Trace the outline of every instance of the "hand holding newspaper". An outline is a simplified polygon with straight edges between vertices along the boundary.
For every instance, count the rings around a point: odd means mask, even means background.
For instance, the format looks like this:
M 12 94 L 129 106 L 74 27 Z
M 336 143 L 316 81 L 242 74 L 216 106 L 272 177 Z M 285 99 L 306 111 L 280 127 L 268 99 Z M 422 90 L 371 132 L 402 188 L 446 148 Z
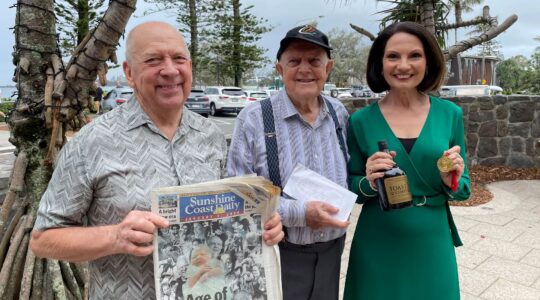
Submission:
M 272 185 L 270 181 L 258 176 L 244 176 L 230 178 L 198 184 L 154 189 L 151 195 L 152 212 L 158 214 L 170 221 L 170 228 L 160 229 L 154 234 L 154 271 L 157 299 L 181 299 L 188 300 L 211 299 L 233 299 L 236 295 L 249 299 L 282 299 L 279 251 L 277 246 L 267 246 L 261 239 L 263 225 L 275 211 L 279 202 L 280 189 Z
M 357 198 L 357 195 L 319 174 L 311 170 L 300 164 L 298 164 L 294 169 L 286 184 L 283 191 L 289 196 L 299 201 L 321 200 L 340 209 L 335 218 L 341 221 L 347 221 Z

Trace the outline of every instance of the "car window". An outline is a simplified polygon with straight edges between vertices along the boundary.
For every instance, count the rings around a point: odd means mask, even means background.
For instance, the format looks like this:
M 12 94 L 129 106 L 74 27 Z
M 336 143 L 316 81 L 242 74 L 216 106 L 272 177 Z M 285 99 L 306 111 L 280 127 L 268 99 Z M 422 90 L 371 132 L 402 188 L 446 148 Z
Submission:
M 190 95 L 188 96 L 191 97 L 200 97 L 205 95 L 206 94 L 202 91 L 191 91 Z
M 242 90 L 240 89 L 223 89 L 222 92 L 224 95 L 239 96 L 243 96 L 244 94 Z

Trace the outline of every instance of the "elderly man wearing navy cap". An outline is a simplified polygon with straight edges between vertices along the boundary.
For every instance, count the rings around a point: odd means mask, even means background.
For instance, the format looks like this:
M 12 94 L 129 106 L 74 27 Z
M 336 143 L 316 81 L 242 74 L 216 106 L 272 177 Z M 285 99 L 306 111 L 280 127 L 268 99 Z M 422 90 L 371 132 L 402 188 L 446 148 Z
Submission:
M 347 175 L 346 166 L 348 157 L 345 142 L 348 114 L 343 105 L 336 99 L 320 95 L 333 65 L 328 37 L 310 24 L 291 29 L 281 41 L 277 56 L 276 70 L 282 76 L 285 88 L 270 98 L 246 107 L 237 117 L 228 157 L 228 172 L 231 176 L 255 173 L 270 179 L 277 185 L 283 187 L 297 165 L 303 165 L 347 189 Z M 344 245 L 344 235 L 348 222 L 339 221 L 334 216 L 339 209 L 316 199 L 306 202 L 296 201 L 285 194 L 280 199 L 279 212 L 286 230 L 286 237 L 280 244 L 283 292 L 285 300 L 294 299 L 338 299 L 340 260 Z

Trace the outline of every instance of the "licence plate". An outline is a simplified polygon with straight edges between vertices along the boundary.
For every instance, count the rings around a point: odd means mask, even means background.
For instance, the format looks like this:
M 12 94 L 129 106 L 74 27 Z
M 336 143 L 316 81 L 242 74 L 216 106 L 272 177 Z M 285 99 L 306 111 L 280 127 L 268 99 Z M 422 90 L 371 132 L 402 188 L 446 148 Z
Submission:
M 237 98 L 231 98 L 231 100 L 230 98 L 231 102 L 238 102 L 239 99 Z
M 194 108 L 202 108 L 202 105 L 198 104 L 192 104 L 191 107 Z

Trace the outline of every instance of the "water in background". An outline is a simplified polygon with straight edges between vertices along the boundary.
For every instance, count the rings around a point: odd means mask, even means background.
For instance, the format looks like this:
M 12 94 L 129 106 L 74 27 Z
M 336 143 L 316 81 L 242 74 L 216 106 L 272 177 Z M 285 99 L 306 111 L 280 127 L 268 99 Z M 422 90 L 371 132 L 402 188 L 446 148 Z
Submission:
M 10 98 L 14 99 L 17 97 L 13 95 L 17 90 L 15 86 L 11 87 L 0 87 L 0 99 L 3 98 Z

